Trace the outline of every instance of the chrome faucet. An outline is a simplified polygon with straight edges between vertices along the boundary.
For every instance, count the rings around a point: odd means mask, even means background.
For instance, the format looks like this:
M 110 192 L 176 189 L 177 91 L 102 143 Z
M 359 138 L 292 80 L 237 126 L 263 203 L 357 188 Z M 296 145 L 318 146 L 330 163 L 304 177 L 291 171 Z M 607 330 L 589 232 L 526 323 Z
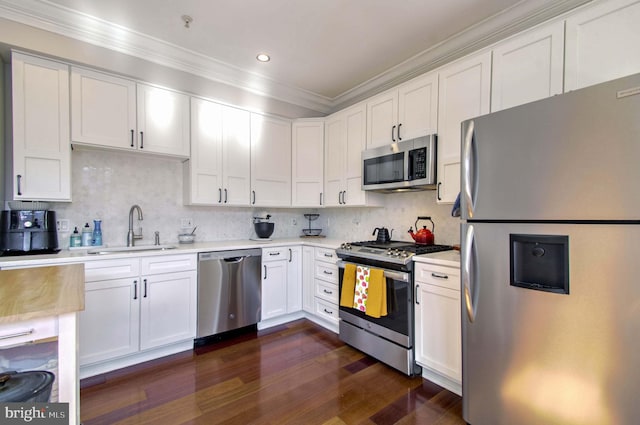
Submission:
M 138 220 L 143 220 L 143 216 L 141 208 L 136 204 L 130 208 L 129 215 L 129 226 L 127 238 L 127 247 L 131 247 L 134 246 L 134 239 L 142 239 L 142 234 L 138 235 L 134 235 L 133 224 L 133 213 L 137 208 L 138 214 Z

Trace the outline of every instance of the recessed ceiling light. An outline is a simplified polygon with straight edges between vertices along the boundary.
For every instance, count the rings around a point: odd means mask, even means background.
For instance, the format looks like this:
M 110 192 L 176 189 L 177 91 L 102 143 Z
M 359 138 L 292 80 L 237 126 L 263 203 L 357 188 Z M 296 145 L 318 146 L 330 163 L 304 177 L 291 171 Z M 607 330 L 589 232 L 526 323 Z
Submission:
M 257 60 L 261 62 L 266 62 L 270 61 L 270 57 L 268 54 L 264 53 L 259 53 L 256 57 Z

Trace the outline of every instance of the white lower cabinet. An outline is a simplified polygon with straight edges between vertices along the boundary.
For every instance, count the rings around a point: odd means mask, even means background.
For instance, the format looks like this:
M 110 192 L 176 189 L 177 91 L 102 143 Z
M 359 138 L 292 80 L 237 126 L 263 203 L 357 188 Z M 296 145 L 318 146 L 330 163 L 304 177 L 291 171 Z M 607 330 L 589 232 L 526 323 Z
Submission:
M 435 264 L 416 263 L 415 272 L 416 299 L 415 304 L 415 361 L 423 367 L 423 376 L 428 379 L 460 395 L 461 387 L 461 335 L 460 278 L 459 269 Z
M 262 309 L 261 322 L 301 311 L 302 307 L 302 271 L 301 266 L 302 248 L 298 246 L 287 246 L 285 247 L 272 247 L 263 249 L 262 254 Z
M 314 258 L 310 273 L 313 273 L 313 285 L 311 289 L 313 290 L 313 298 L 309 297 L 309 302 L 312 302 L 310 309 L 312 319 L 319 319 L 318 323 L 336 332 L 339 318 L 338 312 L 339 296 L 339 288 L 338 283 L 339 275 L 335 250 L 331 249 L 315 247 L 314 252 Z
M 196 324 L 197 290 L 196 254 L 90 261 L 85 264 L 85 310 L 79 314 L 79 357 L 81 366 L 103 363 L 126 356 L 170 345 L 182 341 L 190 342 L 195 336 Z M 119 363 L 113 367 L 106 365 L 98 370 L 104 371 L 116 368 L 123 364 Z
M 315 248 L 308 246 L 302 246 L 302 296 L 303 310 L 308 313 L 313 313 L 314 309 L 314 294 L 315 290 L 314 267 Z

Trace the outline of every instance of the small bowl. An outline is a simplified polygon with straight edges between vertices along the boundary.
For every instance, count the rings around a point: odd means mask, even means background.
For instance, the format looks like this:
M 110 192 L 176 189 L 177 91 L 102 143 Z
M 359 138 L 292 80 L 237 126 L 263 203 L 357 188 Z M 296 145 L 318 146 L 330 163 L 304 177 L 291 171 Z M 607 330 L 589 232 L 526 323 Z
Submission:
M 321 234 L 322 230 L 323 229 L 310 229 L 306 228 L 308 229 L 302 229 L 303 232 L 305 236 L 318 236 Z
M 196 234 L 180 234 L 179 233 L 178 238 L 179 243 L 183 244 L 194 243 Z

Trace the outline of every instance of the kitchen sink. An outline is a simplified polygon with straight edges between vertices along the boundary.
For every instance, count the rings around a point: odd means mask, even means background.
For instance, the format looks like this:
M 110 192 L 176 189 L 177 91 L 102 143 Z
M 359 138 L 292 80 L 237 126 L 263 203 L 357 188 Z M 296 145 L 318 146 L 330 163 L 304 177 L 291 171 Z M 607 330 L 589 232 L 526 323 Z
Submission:
M 122 247 L 113 247 L 97 248 L 88 250 L 86 254 L 102 255 L 120 253 L 136 252 L 147 251 L 159 251 L 175 249 L 178 247 L 174 245 L 140 245 L 142 246 Z

